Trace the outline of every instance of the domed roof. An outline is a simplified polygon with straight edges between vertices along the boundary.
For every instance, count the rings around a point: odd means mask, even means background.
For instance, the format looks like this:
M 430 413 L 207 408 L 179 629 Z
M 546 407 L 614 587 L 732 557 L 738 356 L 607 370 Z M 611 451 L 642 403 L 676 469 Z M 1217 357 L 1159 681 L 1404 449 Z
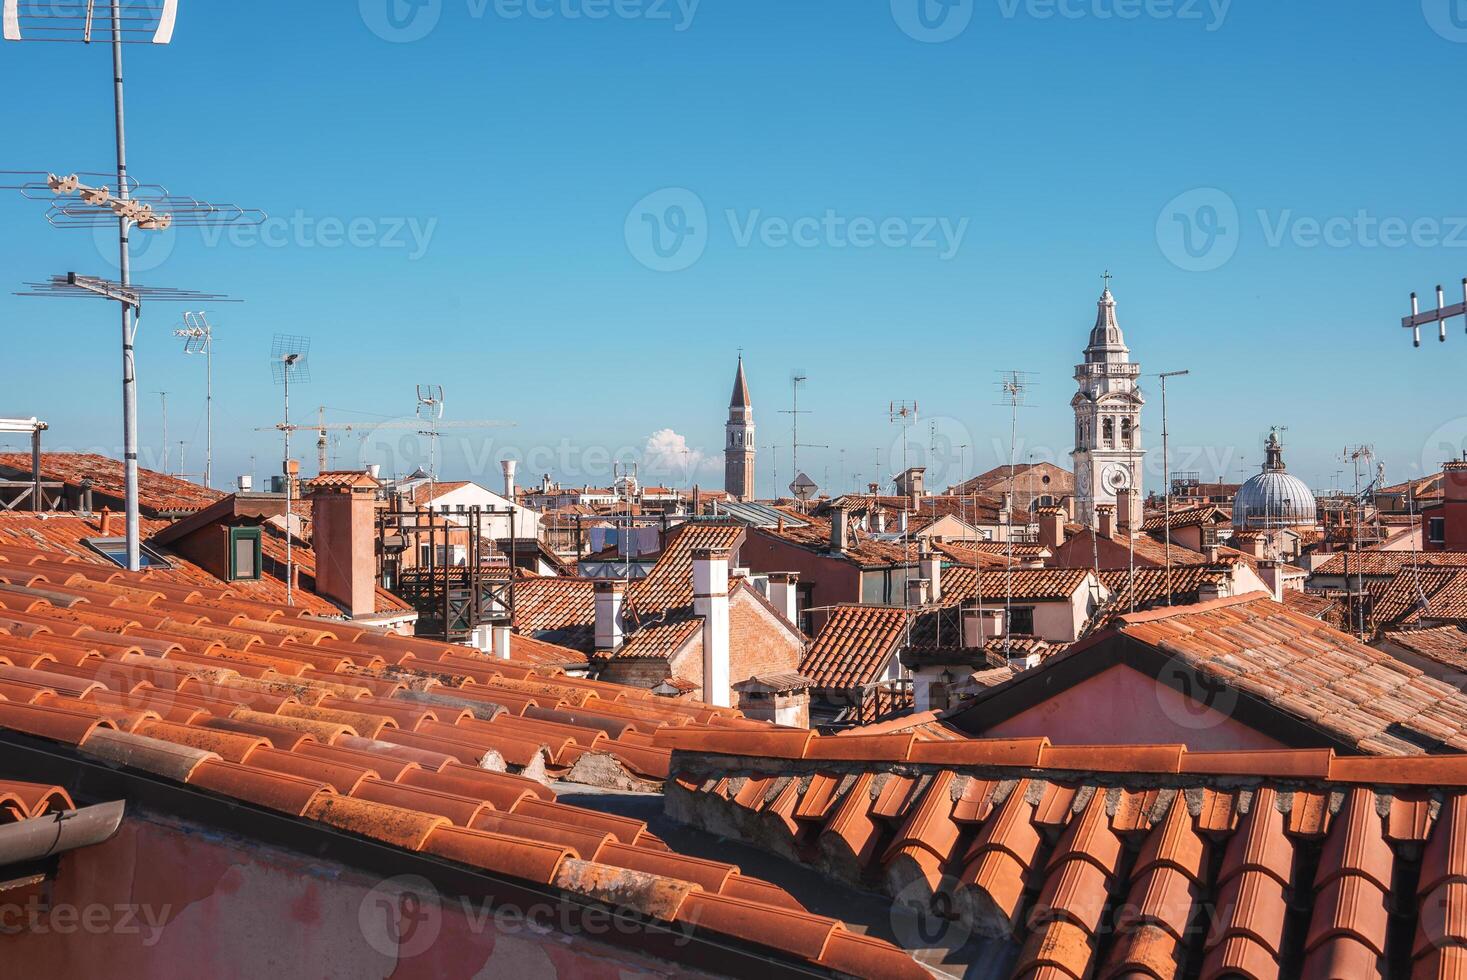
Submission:
M 1266 444 L 1266 460 L 1262 472 L 1244 483 L 1235 497 L 1233 508 L 1233 526 L 1238 529 L 1256 529 L 1305 525 L 1314 525 L 1318 519 L 1314 494 L 1303 481 L 1287 472 L 1282 457 L 1282 447 L 1276 431 L 1271 433 Z

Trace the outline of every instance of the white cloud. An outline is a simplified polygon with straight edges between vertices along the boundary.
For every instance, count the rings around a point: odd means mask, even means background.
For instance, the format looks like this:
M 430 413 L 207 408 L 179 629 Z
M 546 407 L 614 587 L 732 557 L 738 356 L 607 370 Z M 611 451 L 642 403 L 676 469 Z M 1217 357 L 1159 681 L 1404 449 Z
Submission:
M 643 454 L 643 464 L 648 474 L 670 474 L 687 480 L 697 471 L 713 461 L 711 457 L 699 450 L 689 446 L 685 437 L 669 427 L 655 432 L 648 437 Z

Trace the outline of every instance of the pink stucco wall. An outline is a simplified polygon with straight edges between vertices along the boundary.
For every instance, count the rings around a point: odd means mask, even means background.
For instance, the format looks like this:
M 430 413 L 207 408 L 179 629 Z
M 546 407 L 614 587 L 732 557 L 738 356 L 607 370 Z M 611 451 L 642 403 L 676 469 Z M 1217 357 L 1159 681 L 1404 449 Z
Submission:
M 1190 698 L 1134 669 L 1118 664 L 982 732 L 982 737 L 1048 737 L 1054 744 L 1183 744 L 1193 750 L 1261 750 L 1289 747 L 1228 717 L 1231 691 L 1215 691 L 1203 701 Z
M 64 855 L 55 883 L 0 893 L 0 977 L 64 977 L 359 978 L 507 977 L 522 980 L 555 977 L 604 979 L 703 976 L 554 927 L 558 919 L 549 904 L 520 915 L 437 895 L 422 877 L 389 880 L 191 826 L 130 816 L 111 841 Z M 608 920 L 603 933 L 614 943 L 619 930 Z

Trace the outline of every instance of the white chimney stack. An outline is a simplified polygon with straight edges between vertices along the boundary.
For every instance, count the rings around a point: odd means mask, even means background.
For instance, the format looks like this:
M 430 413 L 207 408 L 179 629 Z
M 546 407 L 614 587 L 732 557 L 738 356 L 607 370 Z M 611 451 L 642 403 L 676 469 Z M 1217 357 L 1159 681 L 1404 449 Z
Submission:
M 919 560 L 919 575 L 929 583 L 929 589 L 930 601 L 935 603 L 940 601 L 942 596 L 942 559 L 940 555 L 931 551 L 926 551 Z
M 727 551 L 712 549 L 696 549 L 693 554 L 694 613 L 703 619 L 702 637 L 703 653 L 703 700 L 713 706 L 731 707 L 730 672 L 730 623 L 728 589 L 730 555 Z
M 496 624 L 492 628 L 492 652 L 494 657 L 498 659 L 507 660 L 511 659 L 511 638 L 512 630 L 509 625 Z
M 252 491 L 253 485 L 252 475 L 246 474 L 238 476 L 237 481 L 238 492 L 243 493 L 248 493 Z
M 769 599 L 774 608 L 792 624 L 798 625 L 798 582 L 799 574 L 795 572 L 771 572 L 769 576 Z
M 624 640 L 622 613 L 626 585 L 620 581 L 596 581 L 595 586 L 595 649 L 598 654 L 616 652 L 622 647 Z
M 516 503 L 516 491 L 515 487 L 516 479 L 517 461 L 512 459 L 506 459 L 501 462 L 504 479 L 504 496 L 512 503 Z

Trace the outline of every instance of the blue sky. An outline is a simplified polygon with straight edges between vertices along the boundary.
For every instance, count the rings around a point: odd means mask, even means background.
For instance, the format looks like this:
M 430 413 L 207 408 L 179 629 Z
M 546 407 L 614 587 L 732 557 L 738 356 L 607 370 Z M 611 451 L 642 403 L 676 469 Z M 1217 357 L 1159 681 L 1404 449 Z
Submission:
M 670 428 L 695 452 L 660 454 L 665 465 L 717 453 L 737 350 L 746 354 L 762 445 L 760 492 L 789 481 L 789 378 L 804 373 L 802 440 L 801 466 L 821 484 L 869 480 L 901 458 L 887 403 L 915 398 L 923 419 L 909 432 L 914 454 L 937 422 L 940 483 L 1006 458 L 1009 420 L 996 388 L 1001 369 L 1033 371 L 1018 457 L 1065 455 L 1071 447 L 1071 378 L 1108 268 L 1129 344 L 1146 372 L 1191 368 L 1171 389 L 1172 469 L 1253 471 L 1269 425 L 1286 425 L 1290 466 L 1318 488 L 1333 483 L 1344 444 L 1372 443 L 1396 480 L 1467 440 L 1467 407 L 1457 399 L 1467 341 L 1457 320 L 1447 343 L 1414 350 L 1398 325 L 1410 293 L 1444 283 L 1454 303 L 1467 270 L 1467 221 L 1457 89 L 1467 57 L 1467 1 L 1301 4 L 1176 0 L 973 0 L 917 18 L 916 0 L 438 0 L 421 5 L 384 1 L 185 3 L 172 47 L 128 50 L 131 170 L 176 192 L 266 209 L 273 221 L 259 232 L 212 238 L 184 229 L 139 250 L 137 281 L 225 292 L 247 302 L 216 306 L 217 479 L 278 466 L 278 439 L 252 430 L 280 418 L 266 358 L 275 332 L 311 335 L 313 382 L 293 400 L 298 413 L 324 404 L 337 422 L 412 415 L 415 383 L 444 384 L 451 419 L 512 418 L 519 427 L 445 439 L 444 476 L 496 473 L 500 454 L 527 456 L 524 482 L 546 469 L 568 482 L 605 482 L 609 459 Z M 11 297 L 20 282 L 67 270 L 107 274 L 115 257 L 89 233 L 50 230 L 35 205 L 8 191 L 0 199 L 1 310 L 11 370 L 1 412 L 46 417 L 52 446 L 118 450 L 117 315 L 105 306 Z M 46 44 L 0 46 L 0 83 L 12 94 L 0 169 L 104 170 L 112 163 L 107 51 Z M 171 440 L 186 439 L 189 470 L 202 462 L 202 367 L 170 336 L 181 307 L 149 309 L 139 344 L 144 452 L 159 456 L 159 389 L 169 390 Z M 336 463 L 372 458 L 399 469 L 424 447 L 344 436 Z M 1160 402 L 1151 378 L 1145 436 L 1160 457 Z M 718 486 L 722 468 L 708 466 L 693 478 Z

